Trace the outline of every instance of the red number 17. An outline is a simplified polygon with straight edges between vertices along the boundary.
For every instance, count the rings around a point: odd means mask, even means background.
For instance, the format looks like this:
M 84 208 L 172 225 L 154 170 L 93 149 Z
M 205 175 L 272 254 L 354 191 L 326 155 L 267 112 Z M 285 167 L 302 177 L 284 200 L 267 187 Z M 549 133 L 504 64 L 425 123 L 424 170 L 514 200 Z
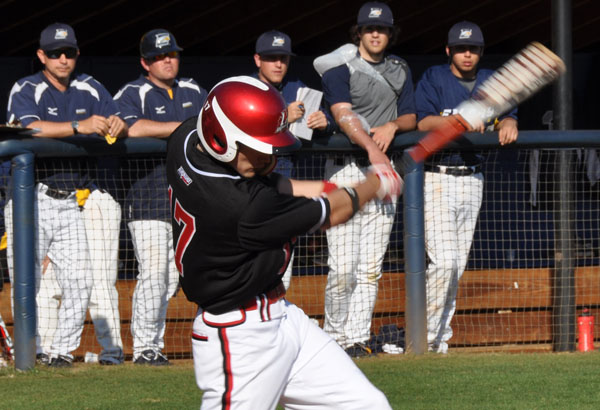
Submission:
M 184 276 L 184 273 L 182 261 L 184 254 L 196 231 L 196 225 L 194 216 L 185 210 L 181 205 L 177 199 L 175 199 L 175 203 L 173 207 L 173 218 L 181 228 L 179 236 L 176 240 L 175 253 L 175 260 L 176 266 L 182 277 Z M 172 190 L 169 186 L 169 197 L 172 198 Z

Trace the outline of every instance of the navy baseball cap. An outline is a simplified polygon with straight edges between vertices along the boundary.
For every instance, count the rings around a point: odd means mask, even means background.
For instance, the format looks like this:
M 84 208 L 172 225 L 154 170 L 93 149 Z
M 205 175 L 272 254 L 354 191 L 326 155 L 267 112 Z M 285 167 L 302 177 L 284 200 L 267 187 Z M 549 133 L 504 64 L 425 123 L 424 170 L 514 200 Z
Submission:
M 447 44 L 448 46 L 465 45 L 470 45 L 484 47 L 484 38 L 480 28 L 477 24 L 467 21 L 462 21 L 451 27 L 448 33 L 448 39 Z
M 373 26 L 394 27 L 394 21 L 392 12 L 390 8 L 387 4 L 379 2 L 367 2 L 360 8 L 357 19 L 357 24 L 359 27 L 372 25 Z
M 54 50 L 61 48 L 78 48 L 77 42 L 73 28 L 70 25 L 62 23 L 53 23 L 47 27 L 41 32 L 40 39 L 40 49 L 45 51 Z
M 184 50 L 177 45 L 176 40 L 173 34 L 167 30 L 163 29 L 154 29 L 144 34 L 141 39 L 140 44 L 140 55 L 144 58 L 151 58 L 161 54 L 175 51 L 179 52 Z
M 295 56 L 291 49 L 291 38 L 286 34 L 276 30 L 271 30 L 260 35 L 256 41 L 255 52 L 260 55 L 288 55 Z

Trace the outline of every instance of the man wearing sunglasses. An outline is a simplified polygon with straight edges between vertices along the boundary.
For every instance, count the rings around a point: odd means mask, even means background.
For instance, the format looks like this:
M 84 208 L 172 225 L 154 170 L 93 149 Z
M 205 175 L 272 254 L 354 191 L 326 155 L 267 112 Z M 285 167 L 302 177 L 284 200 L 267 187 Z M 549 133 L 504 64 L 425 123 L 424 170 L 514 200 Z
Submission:
M 117 364 L 123 361 L 122 345 L 118 312 L 118 296 L 115 286 L 117 271 L 118 238 L 120 219 L 120 207 L 109 194 L 99 189 L 89 175 L 90 161 L 70 159 L 37 161 L 35 217 L 36 230 L 35 259 L 37 282 L 38 345 L 37 350 L 39 361 L 58 367 L 71 366 L 73 359 L 72 353 L 79 345 L 86 312 L 89 306 L 98 339 L 103 349 L 99 358 L 101 364 Z M 37 130 L 33 136 L 47 138 L 62 138 L 76 135 L 103 138 L 108 136 L 118 138 L 127 135 L 127 125 L 118 116 L 118 109 L 105 87 L 88 74 L 73 75 L 79 51 L 73 27 L 62 23 L 54 23 L 42 30 L 37 57 L 44 67 L 41 71 L 16 82 L 11 90 L 7 109 L 8 119 Z M 8 201 L 6 208 L 9 264 L 12 268 L 12 201 Z M 45 338 L 52 339 L 46 345 Z M 54 275 L 56 280 L 47 279 Z
M 137 284 L 133 296 L 131 329 L 133 337 L 134 363 L 155 366 L 168 365 L 169 361 L 163 353 L 166 313 L 169 300 L 177 290 L 179 277 L 174 258 L 172 230 L 170 220 L 166 172 L 163 160 L 156 160 L 143 178 L 136 180 L 126 198 L 126 214 L 138 264 Z M 155 29 L 144 34 L 140 43 L 140 63 L 145 72 L 136 80 L 125 84 L 114 97 L 120 109 L 122 118 L 129 124 L 129 137 L 143 137 L 166 138 L 187 118 L 197 115 L 206 99 L 207 92 L 191 78 L 177 78 L 179 69 L 181 49 L 172 33 L 164 29 Z M 136 179 L 137 175 L 132 174 L 132 180 Z

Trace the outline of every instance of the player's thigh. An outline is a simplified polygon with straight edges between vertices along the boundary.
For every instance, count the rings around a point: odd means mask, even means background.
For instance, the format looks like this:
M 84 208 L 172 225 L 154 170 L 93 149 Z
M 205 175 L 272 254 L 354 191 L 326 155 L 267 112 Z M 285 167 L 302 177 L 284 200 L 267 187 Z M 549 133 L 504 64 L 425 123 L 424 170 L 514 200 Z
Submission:
M 165 222 L 156 220 L 138 220 L 129 222 L 128 225 L 131 235 L 136 257 L 142 266 L 141 273 L 145 270 L 162 273 L 166 273 L 168 266 L 168 262 L 169 254 L 172 248 L 172 231 L 169 224 Z
M 391 409 L 385 395 L 372 384 L 338 344 L 332 340 L 322 347 L 318 353 L 297 372 L 293 374 L 279 403 L 287 409 L 298 410 L 328 409 L 333 410 L 352 410 Z
M 218 327 L 207 325 L 201 315 L 194 320 L 193 333 L 193 350 L 196 380 L 199 388 L 204 391 L 202 409 L 222 409 L 223 399 L 228 401 L 231 409 L 274 409 L 284 388 L 298 350 L 298 344 L 288 339 L 280 323 L 285 319 L 281 316 L 265 323 L 250 318 L 240 325 Z M 235 320 L 244 320 L 241 316 L 236 318 L 237 311 L 218 316 L 225 319 L 228 315 Z M 271 304 L 271 314 L 276 314 L 277 306 Z M 256 311 L 247 312 L 248 316 L 260 314 Z M 211 321 L 221 319 L 211 316 Z

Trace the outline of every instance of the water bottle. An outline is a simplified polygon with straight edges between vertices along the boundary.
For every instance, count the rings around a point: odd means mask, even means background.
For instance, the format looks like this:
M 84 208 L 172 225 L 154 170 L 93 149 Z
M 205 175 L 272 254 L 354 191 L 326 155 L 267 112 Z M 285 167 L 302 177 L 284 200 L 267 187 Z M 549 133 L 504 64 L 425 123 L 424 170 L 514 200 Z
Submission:
M 593 351 L 594 349 L 593 343 L 594 339 L 594 318 L 591 314 L 588 308 L 586 307 L 578 318 L 578 350 L 584 352 Z

